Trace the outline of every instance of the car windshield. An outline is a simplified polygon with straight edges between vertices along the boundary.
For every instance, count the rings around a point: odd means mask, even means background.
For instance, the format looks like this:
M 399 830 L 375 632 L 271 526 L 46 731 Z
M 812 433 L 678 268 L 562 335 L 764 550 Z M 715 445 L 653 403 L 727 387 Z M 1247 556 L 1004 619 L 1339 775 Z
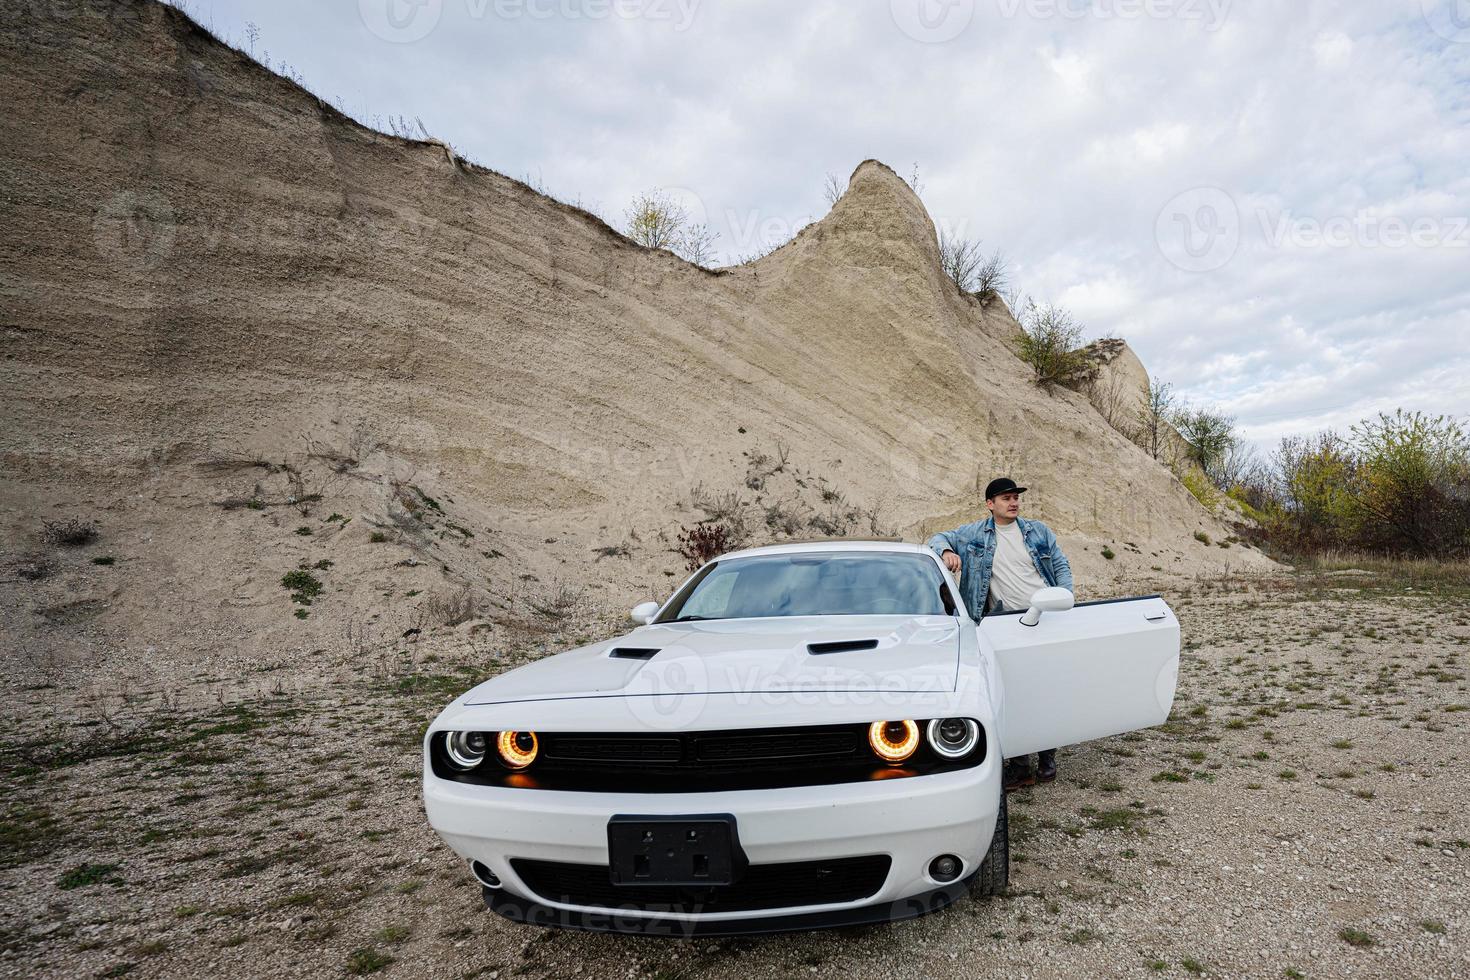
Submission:
M 681 590 L 658 621 L 662 623 L 697 620 L 830 615 L 947 615 L 943 581 L 934 561 L 920 554 L 872 552 L 783 553 L 713 562 Z

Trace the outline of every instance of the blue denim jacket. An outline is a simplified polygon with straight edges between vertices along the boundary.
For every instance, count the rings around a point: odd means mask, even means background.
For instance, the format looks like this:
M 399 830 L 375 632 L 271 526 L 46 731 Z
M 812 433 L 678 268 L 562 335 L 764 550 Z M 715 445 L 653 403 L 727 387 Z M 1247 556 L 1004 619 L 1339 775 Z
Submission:
M 959 584 L 963 599 L 972 618 L 978 621 L 985 611 L 996 544 L 994 517 L 935 534 L 926 545 L 941 557 L 946 550 L 954 551 L 961 559 L 962 565 Z M 1069 563 L 1050 528 L 1040 521 L 1017 518 L 1017 524 L 1035 567 L 1048 586 L 1059 586 L 1075 592 Z

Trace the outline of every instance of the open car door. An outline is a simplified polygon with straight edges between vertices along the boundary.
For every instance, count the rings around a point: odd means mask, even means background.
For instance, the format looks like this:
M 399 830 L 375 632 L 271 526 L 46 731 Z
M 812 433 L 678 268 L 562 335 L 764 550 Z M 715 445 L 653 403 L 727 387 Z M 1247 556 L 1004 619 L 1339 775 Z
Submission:
M 1177 619 L 1161 597 L 1152 596 L 1076 604 L 1070 611 L 1044 612 L 1035 626 L 1023 625 L 1021 612 L 985 616 L 977 625 L 995 652 L 1004 684 L 999 736 L 1001 752 L 1009 758 L 1161 724 L 1168 718 L 1176 691 L 1181 635 Z

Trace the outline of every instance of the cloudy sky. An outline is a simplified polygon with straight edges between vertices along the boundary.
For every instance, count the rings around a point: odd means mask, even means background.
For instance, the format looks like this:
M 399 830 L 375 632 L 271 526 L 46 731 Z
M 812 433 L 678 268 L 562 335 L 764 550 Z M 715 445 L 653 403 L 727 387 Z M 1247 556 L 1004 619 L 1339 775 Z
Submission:
M 823 180 L 874 156 L 907 176 L 917 166 L 922 198 L 939 224 L 1004 252 L 1021 293 L 1068 308 L 1093 336 L 1124 336 L 1151 370 L 1193 401 L 1223 406 L 1262 447 L 1284 434 L 1336 427 L 1397 407 L 1470 416 L 1470 0 L 653 0 L 179 0 L 200 22 L 275 66 L 287 63 L 315 91 L 364 121 L 413 118 L 466 156 L 598 212 L 616 226 L 636 192 L 667 187 L 708 220 L 724 262 L 779 244 L 826 209 Z

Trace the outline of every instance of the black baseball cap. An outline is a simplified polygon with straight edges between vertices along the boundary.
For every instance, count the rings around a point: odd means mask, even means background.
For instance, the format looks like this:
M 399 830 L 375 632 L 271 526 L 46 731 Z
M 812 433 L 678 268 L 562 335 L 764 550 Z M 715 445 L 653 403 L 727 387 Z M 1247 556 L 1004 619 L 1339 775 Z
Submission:
M 985 491 L 985 499 L 990 500 L 999 495 L 1011 492 L 1019 494 L 1026 492 L 1027 488 L 1018 486 L 1011 478 L 997 478 L 988 484 Z

